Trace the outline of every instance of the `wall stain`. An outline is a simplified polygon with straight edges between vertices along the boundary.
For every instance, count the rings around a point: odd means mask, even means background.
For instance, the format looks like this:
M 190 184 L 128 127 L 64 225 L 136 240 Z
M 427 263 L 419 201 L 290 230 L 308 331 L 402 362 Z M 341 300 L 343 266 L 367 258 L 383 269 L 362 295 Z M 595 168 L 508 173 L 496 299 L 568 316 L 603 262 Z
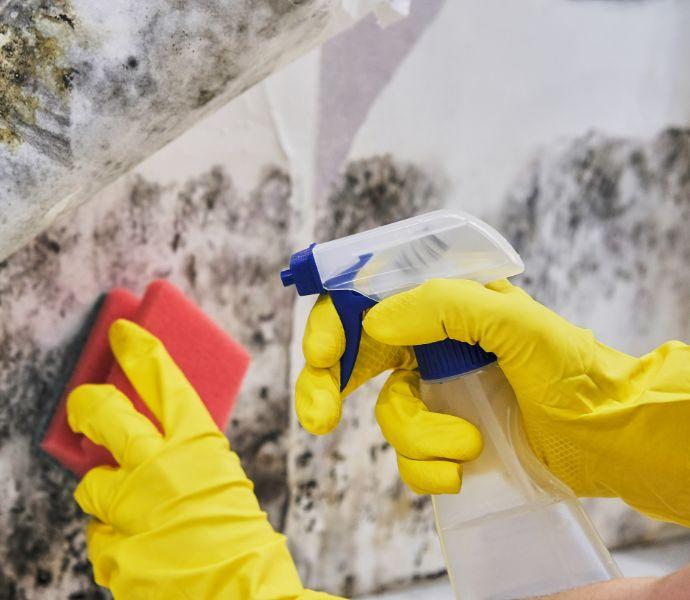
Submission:
M 334 184 L 330 193 L 320 207 L 316 231 L 319 241 L 326 241 L 366 230 L 381 225 L 389 223 L 440 207 L 440 201 L 437 186 L 425 172 L 413 164 L 397 162 L 389 154 L 350 162 Z
M 613 139 L 594 133 L 575 140 L 546 154 L 534 163 L 509 198 L 501 227 L 523 257 L 528 267 L 521 283 L 557 309 L 568 311 L 574 316 L 585 319 L 599 295 L 604 302 L 623 292 L 632 304 L 634 315 L 648 314 L 643 320 L 636 316 L 629 326 L 643 340 L 653 329 L 651 299 L 663 289 L 674 297 L 678 314 L 690 311 L 689 259 L 690 247 L 686 233 L 690 219 L 690 130 L 668 129 L 649 142 Z M 579 300 L 572 288 L 592 287 L 597 292 Z M 683 325 L 675 336 L 682 336 Z
M 327 436 L 313 436 L 300 429 L 293 437 L 289 537 L 300 542 L 293 545 L 295 558 L 306 585 L 349 597 L 395 587 L 443 570 L 430 502 L 414 494 L 402 483 L 397 472 L 395 452 L 384 440 L 374 417 L 374 408 L 381 381 L 366 383 L 344 401 L 342 420 L 337 429 Z M 325 241 L 359 232 L 441 207 L 442 197 L 438 183 L 419 166 L 385 155 L 349 162 L 317 207 L 315 234 L 317 241 Z M 365 572 L 358 567 L 363 555 L 369 563 Z
M 50 3 L 23 0 L 8 3 L 0 12 L 0 143 L 15 148 L 24 142 L 37 146 L 58 162 L 68 163 L 71 155 L 68 141 L 59 131 L 61 125 L 63 129 L 69 122 L 67 103 L 73 79 L 73 71 L 67 60 L 64 48 L 68 46 L 73 36 L 76 20 L 69 2 L 61 0 Z M 39 124 L 38 113 L 48 113 L 53 123 L 53 132 L 44 123 Z
M 93 600 L 110 597 L 93 583 L 86 555 L 84 535 L 86 520 L 71 497 L 76 481 L 46 457 L 38 454 L 30 447 L 48 412 L 72 338 L 100 293 L 114 286 L 125 286 L 139 294 L 154 277 L 168 278 L 201 306 L 220 326 L 251 351 L 252 362 L 228 430 L 233 448 L 239 454 L 265 510 L 276 527 L 282 527 L 287 503 L 287 436 L 290 405 L 288 350 L 294 297 L 281 288 L 276 275 L 289 256 L 291 179 L 281 170 L 269 166 L 249 193 L 238 191 L 224 168 L 214 168 L 179 185 L 162 186 L 135 176 L 123 197 L 85 206 L 58 223 L 0 265 L 0 598 L 30 600 L 49 597 Z
M 181 184 L 163 185 L 135 176 L 123 196 L 88 205 L 62 220 L 28 246 L 0 264 L 0 578 L 0 597 L 93 599 L 107 596 L 93 584 L 86 559 L 83 530 L 86 521 L 70 497 L 76 482 L 46 458 L 31 453 L 30 444 L 48 408 L 71 338 L 100 292 L 118 285 L 140 292 L 154 277 L 167 277 L 252 353 L 252 363 L 227 432 L 274 527 L 284 528 L 288 511 L 300 530 L 292 545 L 304 577 L 312 584 L 335 591 L 374 589 L 392 580 L 386 556 L 405 544 L 411 551 L 394 562 L 413 579 L 437 571 L 441 564 L 429 505 L 405 489 L 395 470 L 395 454 L 382 438 L 373 417 L 375 386 L 365 387 L 346 403 L 343 426 L 327 438 L 290 434 L 291 391 L 289 380 L 294 295 L 281 288 L 276 274 L 287 264 L 291 250 L 291 180 L 283 170 L 268 166 L 250 192 L 239 191 L 225 169 L 217 167 Z M 319 210 L 319 235 L 326 239 L 439 207 L 438 189 L 421 169 L 383 157 L 376 157 L 350 164 Z M 359 575 L 354 558 L 363 551 L 381 558 L 368 575 Z M 288 481 L 288 459 L 294 457 L 294 474 Z
M 13 152 L 7 144 L 0 141 L 0 174 L 4 195 L 12 209 L 0 208 L 0 227 L 9 234 L 0 237 L 0 256 L 4 257 L 30 239 L 46 221 L 56 203 L 66 200 L 66 210 L 79 206 L 94 190 L 120 175 L 192 125 L 204 115 L 256 84 L 325 31 L 338 0 L 265 0 L 228 2 L 224 0 L 152 0 L 115 7 L 114 3 L 77 3 L 72 0 L 0 0 L 0 23 L 20 29 L 33 27 L 45 36 L 56 40 L 63 58 L 54 65 L 66 71 L 37 80 L 35 123 L 11 122 L 12 134 L 4 133 L 7 140 L 21 136 L 22 152 Z M 54 81 L 62 81 L 67 92 L 58 95 L 52 87 Z M 115 29 L 107 26 L 113 17 L 117 21 Z M 0 118 L 0 126 L 9 131 L 4 118 Z
M 670 128 L 647 140 L 614 138 L 595 132 L 561 142 L 543 150 L 510 192 L 498 227 L 520 252 L 526 266 L 525 274 L 515 280 L 536 298 L 578 325 L 591 328 L 600 340 L 634 355 L 642 355 L 669 339 L 690 339 L 690 238 L 687 234 L 690 223 L 690 129 Z M 622 507 L 590 500 L 587 507 L 599 531 L 610 546 L 657 540 L 668 533 L 677 534 L 678 528 L 644 518 Z

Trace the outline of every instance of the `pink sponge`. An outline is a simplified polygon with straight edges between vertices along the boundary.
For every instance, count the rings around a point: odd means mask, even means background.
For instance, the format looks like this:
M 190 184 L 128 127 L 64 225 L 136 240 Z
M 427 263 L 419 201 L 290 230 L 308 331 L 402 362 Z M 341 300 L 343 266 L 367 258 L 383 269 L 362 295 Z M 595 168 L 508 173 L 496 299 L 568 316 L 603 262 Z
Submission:
M 199 394 L 213 419 L 221 430 L 225 429 L 249 363 L 248 353 L 216 325 L 194 304 L 168 282 L 161 280 L 151 283 L 141 301 L 128 291 L 119 289 L 112 290 L 103 303 L 84 346 L 78 362 L 65 388 L 52 419 L 40 444 L 42 449 L 79 476 L 95 466 L 115 463 L 110 454 L 81 435 L 74 434 L 67 423 L 66 400 L 71 390 L 84 383 L 111 383 L 128 396 L 138 410 L 152 418 L 148 410 L 114 360 L 108 344 L 107 333 L 112 322 L 121 317 L 132 320 L 162 340 L 167 350 Z

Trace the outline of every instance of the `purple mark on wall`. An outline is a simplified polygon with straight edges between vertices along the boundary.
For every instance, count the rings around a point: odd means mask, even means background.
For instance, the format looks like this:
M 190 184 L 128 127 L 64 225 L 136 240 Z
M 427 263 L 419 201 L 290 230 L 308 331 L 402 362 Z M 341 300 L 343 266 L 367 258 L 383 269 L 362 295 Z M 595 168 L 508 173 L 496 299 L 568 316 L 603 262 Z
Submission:
M 319 86 L 319 104 L 318 113 L 319 125 L 317 145 L 317 177 L 316 188 L 317 198 L 321 198 L 334 180 L 346 159 L 353 139 L 374 101 L 389 81 L 405 57 L 440 11 L 445 0 L 428 0 L 412 3 L 411 15 L 385 29 L 381 29 L 372 15 L 325 44 L 322 51 L 321 79 Z

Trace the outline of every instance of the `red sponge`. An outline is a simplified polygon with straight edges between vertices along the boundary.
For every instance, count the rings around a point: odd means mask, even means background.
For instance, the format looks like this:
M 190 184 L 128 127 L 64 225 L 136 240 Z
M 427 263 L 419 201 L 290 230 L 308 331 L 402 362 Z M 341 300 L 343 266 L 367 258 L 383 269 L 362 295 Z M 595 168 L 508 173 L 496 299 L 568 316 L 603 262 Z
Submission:
M 81 476 L 92 467 L 101 464 L 110 463 L 113 459 L 104 448 L 93 445 L 85 449 L 84 442 L 88 442 L 84 436 L 74 434 L 68 425 L 66 409 L 66 399 L 70 392 L 83 383 L 101 383 L 105 381 L 111 370 L 114 360 L 108 341 L 108 329 L 113 322 L 120 318 L 133 319 L 140 300 L 128 291 L 121 289 L 113 289 L 105 298 L 92 325 L 86 342 L 83 346 L 77 363 L 65 387 L 40 445 L 42 449 L 66 467 Z
M 81 435 L 74 434 L 67 423 L 66 400 L 71 390 L 84 383 L 111 383 L 128 396 L 138 410 L 152 418 L 149 411 L 138 396 L 113 357 L 108 344 L 107 333 L 112 322 L 121 317 L 132 320 L 159 338 L 200 396 L 219 428 L 224 430 L 249 363 L 248 353 L 209 319 L 202 311 L 171 284 L 163 280 L 150 283 L 141 302 L 127 290 L 112 290 L 104 301 L 84 346 L 77 365 L 70 378 L 40 446 L 45 451 L 79 476 L 95 466 L 115 463 L 108 452 Z

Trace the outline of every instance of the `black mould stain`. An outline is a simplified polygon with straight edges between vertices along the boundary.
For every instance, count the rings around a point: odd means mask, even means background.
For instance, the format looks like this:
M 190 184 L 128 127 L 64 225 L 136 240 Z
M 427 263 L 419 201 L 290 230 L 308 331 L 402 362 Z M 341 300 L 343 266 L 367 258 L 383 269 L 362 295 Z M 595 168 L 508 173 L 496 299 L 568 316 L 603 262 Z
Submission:
M 201 108 L 207 104 L 218 94 L 218 90 L 212 90 L 207 88 L 203 88 L 199 90 L 197 100 L 195 104 L 195 108 Z
M 73 500 L 74 479 L 32 448 L 33 441 L 39 437 L 46 419 L 50 413 L 57 383 L 68 352 L 67 346 L 46 347 L 36 340 L 30 321 L 31 313 L 21 320 L 12 317 L 12 308 L 21 300 L 53 308 L 56 322 L 71 303 L 59 285 L 61 253 L 71 253 L 76 249 L 79 235 L 62 227 L 55 227 L 49 232 L 39 237 L 4 263 L 0 275 L 0 460 L 11 468 L 2 472 L 10 474 L 0 485 L 0 598 L 44 598 L 53 585 L 60 585 L 67 577 L 82 589 L 99 593 L 92 581 L 85 551 L 83 531 L 86 522 Z
M 356 557 L 360 551 L 384 554 L 397 551 L 402 542 L 411 553 L 422 553 L 427 559 L 434 548 L 433 516 L 428 502 L 420 502 L 388 467 L 394 469 L 394 455 L 383 439 L 372 415 L 378 390 L 374 384 L 367 384 L 344 404 L 341 424 L 326 440 L 305 434 L 298 435 L 293 458 L 290 521 L 303 546 L 316 548 L 311 559 L 296 554 L 296 560 L 308 586 L 327 580 L 330 591 L 347 596 L 369 592 L 371 584 L 356 566 Z M 349 163 L 317 207 L 316 228 L 317 241 L 324 241 L 348 235 L 438 208 L 442 205 L 438 183 L 420 167 L 388 156 L 374 156 Z M 414 576 L 416 565 L 410 558 L 406 582 Z M 379 577 L 377 565 L 372 567 L 373 579 Z M 380 573 L 380 578 L 385 581 L 391 576 Z M 356 451 L 353 455 L 353 439 L 357 440 Z M 328 527 L 322 527 L 327 518 Z
M 10 1 L 0 11 L 0 143 L 13 147 L 23 143 L 32 144 L 54 160 L 69 165 L 71 155 L 69 144 L 62 131 L 69 122 L 68 106 L 67 102 L 73 79 L 73 71 L 65 55 L 65 48 L 69 46 L 73 37 L 76 19 L 68 0 L 59 0 L 49 3 L 37 0 Z M 63 125 L 52 131 L 38 123 L 38 112 L 50 113 L 54 122 Z
M 227 431 L 233 448 L 237 452 L 273 525 L 283 527 L 288 509 L 287 455 L 292 392 L 289 386 L 288 348 L 291 341 L 294 295 L 282 289 L 276 275 L 290 258 L 291 180 L 281 169 L 267 168 L 250 194 L 240 192 L 223 168 L 215 168 L 179 187 L 165 187 L 138 177 L 118 203 L 84 206 L 90 218 L 70 217 L 0 265 L 0 462 L 12 473 L 0 482 L 0 598 L 42 598 L 54 596 L 89 599 L 104 597 L 90 578 L 83 534 L 85 520 L 70 497 L 76 483 L 48 459 L 31 454 L 29 447 L 55 392 L 55 382 L 65 358 L 71 330 L 95 300 L 77 296 L 86 289 L 101 291 L 120 284 L 139 293 L 151 279 L 163 275 L 180 287 L 251 353 L 253 361 Z M 438 197 L 429 177 L 417 167 L 396 162 L 387 156 L 350 164 L 320 212 L 323 240 L 439 207 Z M 330 541 L 345 548 L 360 515 L 352 510 L 359 488 L 342 479 L 348 468 L 347 433 L 341 428 L 332 436 L 333 446 L 325 454 L 306 444 L 294 461 L 296 483 L 291 508 L 305 511 L 305 529 L 315 535 L 324 511 L 342 509 L 347 517 L 330 531 Z M 433 536 L 429 507 L 409 500 L 402 483 L 383 493 L 376 506 L 399 506 L 406 522 L 384 511 L 381 525 L 384 538 L 400 526 L 416 532 L 426 527 Z M 341 568 L 340 590 L 360 584 L 344 581 L 351 569 Z M 382 445 L 372 450 L 378 462 L 390 449 Z M 362 410 L 370 410 L 374 399 L 358 403 Z
M 282 18 L 292 12 L 314 3 L 314 0 L 266 0 L 266 4 L 270 7 L 275 17 Z
M 621 293 L 628 296 L 635 319 L 629 326 L 640 336 L 649 333 L 640 314 L 650 314 L 650 300 L 662 289 L 667 290 L 678 304 L 679 314 L 687 314 L 690 307 L 689 265 L 690 245 L 687 234 L 690 214 L 690 130 L 669 129 L 647 142 L 612 139 L 592 133 L 544 155 L 534 163 L 511 194 L 500 227 L 524 258 L 527 268 L 521 283 L 543 301 L 560 310 L 571 310 L 573 316 L 586 316 L 600 297 L 607 300 Z M 683 337 L 681 331 L 671 334 Z
M 232 335 L 248 349 L 260 373 L 247 385 L 234 413 L 228 432 L 233 447 L 239 454 L 263 507 L 276 527 L 282 528 L 287 507 L 286 442 L 290 405 L 287 364 L 276 363 L 275 350 L 286 353 L 290 339 L 290 315 L 293 297 L 280 287 L 276 275 L 289 258 L 289 242 L 291 181 L 280 169 L 268 168 L 249 197 L 241 197 L 222 168 L 213 168 L 207 173 L 186 183 L 175 194 L 140 179 L 131 190 L 126 228 L 114 234 L 111 226 L 103 237 L 114 240 L 118 250 L 135 245 L 161 246 L 175 258 L 183 285 L 202 307 L 207 303 L 218 307 L 233 320 Z M 163 209 L 169 211 L 171 218 L 163 223 L 158 216 Z
M 79 209 L 93 212 L 93 218 L 72 217 L 53 227 L 0 265 L 0 465 L 0 598 L 28 599 L 54 597 L 93 599 L 108 597 L 92 582 L 83 535 L 86 520 L 70 497 L 77 482 L 49 459 L 35 454 L 31 447 L 54 397 L 74 327 L 83 319 L 99 292 L 121 284 L 139 293 L 154 277 L 169 277 L 252 353 L 253 366 L 245 383 L 227 433 L 255 485 L 256 493 L 275 526 L 282 527 L 287 507 L 287 433 L 290 407 L 287 354 L 290 339 L 293 296 L 282 289 L 276 275 L 289 257 L 291 179 L 282 171 L 268 167 L 251 193 L 239 193 L 225 170 L 217 167 L 179 187 L 164 187 L 138 177 L 120 202 Z M 84 290 L 94 290 L 94 298 L 79 297 Z
M 338 238 L 402 219 L 440 207 L 438 191 L 432 179 L 421 169 L 413 164 L 399 163 L 390 156 L 386 155 L 356 161 L 349 163 L 334 185 L 331 192 L 319 212 L 317 231 L 321 241 Z
M 300 453 L 296 458 L 296 463 L 298 467 L 304 467 L 308 466 L 312 459 L 314 455 L 310 450 L 306 450 Z
M 61 350 L 45 351 L 37 346 L 27 331 L 9 342 L 1 331 L 0 370 L 5 376 L 11 368 L 12 379 L 4 378 L 0 386 L 3 420 L 0 426 L 0 450 L 12 452 L 21 459 L 21 477 L 3 484 L 14 487 L 13 500 L 0 506 L 1 530 L 0 552 L 3 573 L 0 577 L 0 598 L 43 598 L 51 586 L 69 580 L 83 589 L 98 593 L 97 586 L 93 583 L 85 549 L 84 529 L 86 521 L 73 500 L 72 493 L 77 481 L 46 457 L 34 455 L 29 441 L 38 435 L 49 407 L 45 401 L 54 391 L 52 387 L 64 357 Z

